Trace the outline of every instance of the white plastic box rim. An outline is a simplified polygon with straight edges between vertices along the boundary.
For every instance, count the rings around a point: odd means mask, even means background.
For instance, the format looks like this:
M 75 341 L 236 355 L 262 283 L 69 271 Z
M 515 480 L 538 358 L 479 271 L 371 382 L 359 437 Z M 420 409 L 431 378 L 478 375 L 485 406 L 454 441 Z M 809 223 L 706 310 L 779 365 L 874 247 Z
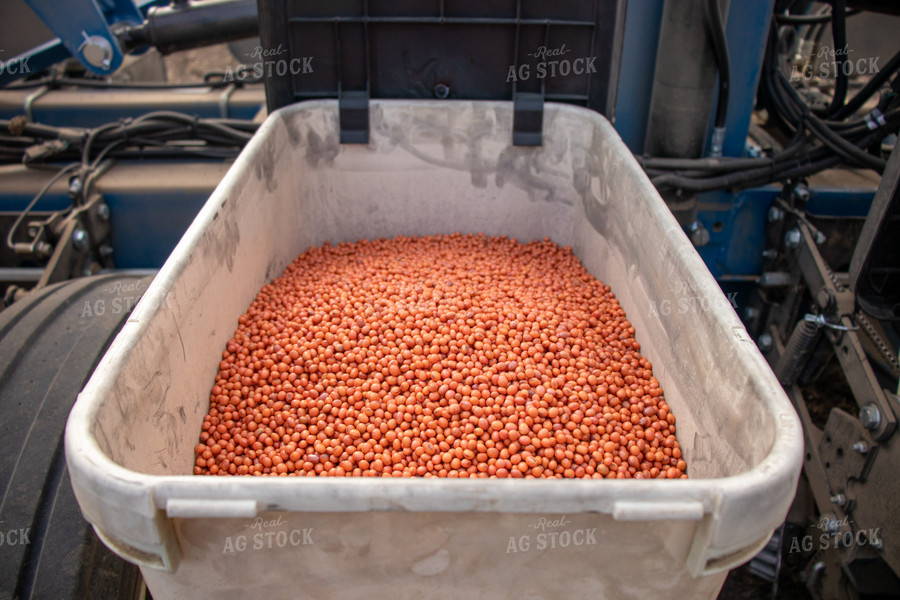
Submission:
M 484 480 L 311 478 L 165 476 L 144 474 L 120 466 L 102 451 L 91 431 L 103 401 L 111 395 L 116 378 L 192 256 L 191 251 L 200 241 L 226 201 L 236 195 L 239 179 L 226 176 L 197 216 L 99 364 L 71 412 L 65 438 L 66 455 L 74 487 L 83 512 L 107 544 L 124 557 L 145 567 L 176 571 L 180 555 L 170 519 L 253 517 L 265 511 L 310 511 L 331 512 L 386 511 L 553 513 L 606 513 L 618 521 L 676 520 L 700 521 L 687 563 L 694 577 L 718 572 L 749 560 L 764 544 L 783 518 L 799 474 L 803 450 L 801 427 L 791 404 L 722 293 L 709 298 L 721 331 L 733 332 L 733 342 L 746 349 L 739 358 L 775 421 L 774 442 L 763 460 L 745 472 L 722 478 L 675 480 Z M 575 106 L 547 104 L 544 125 L 558 115 L 584 119 L 616 141 L 624 170 L 649 202 L 649 210 L 668 228 L 679 228 L 672 215 L 604 116 Z M 281 109 L 269 116 L 229 171 L 236 174 L 252 169 L 252 159 L 292 114 L 312 110 L 338 111 L 334 101 L 312 101 Z M 719 527 L 756 503 L 770 504 L 773 489 L 790 491 L 775 509 L 752 527 Z M 685 259 L 699 289 L 719 290 L 704 264 L 682 232 L 682 243 L 691 248 Z M 372 101 L 371 111 L 398 110 L 404 106 L 447 104 L 425 101 Z M 505 115 L 511 109 L 507 102 L 481 102 Z M 479 104 L 459 101 L 456 106 Z M 110 506 L 122 507 L 121 511 L 109 511 Z

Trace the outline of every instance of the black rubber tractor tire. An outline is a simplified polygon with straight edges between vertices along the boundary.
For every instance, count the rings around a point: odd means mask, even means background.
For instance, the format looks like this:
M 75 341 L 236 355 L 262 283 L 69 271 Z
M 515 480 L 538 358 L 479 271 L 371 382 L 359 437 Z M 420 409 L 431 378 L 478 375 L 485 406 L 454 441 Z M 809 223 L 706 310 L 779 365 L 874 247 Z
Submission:
M 64 432 L 68 415 L 76 398 L 151 278 L 113 274 L 66 281 L 33 292 L 0 313 L 0 490 L 0 600 L 136 599 L 149 597 L 139 569 L 108 550 L 82 516 L 71 487 L 64 454 Z

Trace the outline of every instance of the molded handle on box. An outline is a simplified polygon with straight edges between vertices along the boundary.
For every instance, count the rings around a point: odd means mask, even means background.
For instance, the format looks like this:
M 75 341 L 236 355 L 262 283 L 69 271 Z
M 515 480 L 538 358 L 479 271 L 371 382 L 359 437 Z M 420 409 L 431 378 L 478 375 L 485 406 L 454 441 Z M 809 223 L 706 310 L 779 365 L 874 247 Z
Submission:
M 179 499 L 175 498 L 166 500 L 166 513 L 171 518 L 252 518 L 257 516 L 258 504 L 257 500 L 221 500 L 199 499 Z
M 614 519 L 618 521 L 648 521 L 671 520 L 702 520 L 704 513 L 703 503 L 698 501 L 680 502 L 661 502 L 657 501 L 637 502 L 614 502 L 612 514 Z
M 765 536 L 759 541 L 735 552 L 722 557 L 707 560 L 700 572 L 700 576 L 704 576 L 730 570 L 747 562 L 761 552 L 767 545 L 772 534 L 770 533 Z
M 122 558 L 139 566 L 175 573 L 181 558 L 180 551 L 173 537 L 167 538 L 163 544 L 156 545 L 152 551 L 142 550 L 111 536 L 94 526 L 94 531 L 104 544 Z
M 717 518 L 713 514 L 704 516 L 695 533 L 693 539 L 686 562 L 687 569 L 693 577 L 701 577 L 732 569 L 750 560 L 764 548 L 772 535 L 771 531 L 766 534 L 762 538 L 734 551 L 726 553 L 709 549 L 715 528 L 719 525 Z

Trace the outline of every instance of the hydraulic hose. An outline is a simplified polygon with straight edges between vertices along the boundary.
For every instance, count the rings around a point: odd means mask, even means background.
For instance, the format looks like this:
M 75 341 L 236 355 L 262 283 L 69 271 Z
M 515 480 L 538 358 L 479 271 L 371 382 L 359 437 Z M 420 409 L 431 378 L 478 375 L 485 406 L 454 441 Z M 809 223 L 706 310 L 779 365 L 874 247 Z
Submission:
M 847 47 L 846 22 L 846 0 L 833 0 L 832 17 L 833 50 L 836 72 L 836 82 L 832 101 L 825 113 L 826 118 L 830 118 L 842 108 L 846 99 L 849 77 L 842 67 L 847 61 L 846 51 Z
M 713 45 L 716 64 L 719 76 L 718 101 L 714 124 L 716 128 L 724 128 L 726 120 L 730 87 L 730 73 L 728 49 L 725 34 L 725 24 L 722 17 L 719 0 L 707 0 L 704 13 L 708 32 Z
M 879 88 L 887 82 L 889 78 L 897 72 L 900 67 L 900 52 L 898 52 L 892 58 L 886 66 L 869 80 L 864 87 L 857 92 L 851 99 L 834 114 L 830 117 L 834 120 L 840 120 L 845 118 L 857 111 Z

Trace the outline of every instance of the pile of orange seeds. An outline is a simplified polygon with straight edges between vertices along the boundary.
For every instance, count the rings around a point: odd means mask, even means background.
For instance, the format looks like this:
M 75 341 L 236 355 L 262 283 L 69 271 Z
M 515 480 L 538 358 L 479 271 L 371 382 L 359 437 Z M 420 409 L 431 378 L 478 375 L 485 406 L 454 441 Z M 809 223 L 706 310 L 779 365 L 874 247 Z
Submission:
M 456 234 L 414 238 L 402 237 L 310 248 L 260 291 L 224 350 L 196 451 L 194 474 L 419 477 L 685 478 L 686 465 L 675 436 L 675 422 L 648 360 L 640 354 L 635 332 L 610 288 L 588 274 L 572 251 L 547 240 L 522 243 L 506 238 Z

